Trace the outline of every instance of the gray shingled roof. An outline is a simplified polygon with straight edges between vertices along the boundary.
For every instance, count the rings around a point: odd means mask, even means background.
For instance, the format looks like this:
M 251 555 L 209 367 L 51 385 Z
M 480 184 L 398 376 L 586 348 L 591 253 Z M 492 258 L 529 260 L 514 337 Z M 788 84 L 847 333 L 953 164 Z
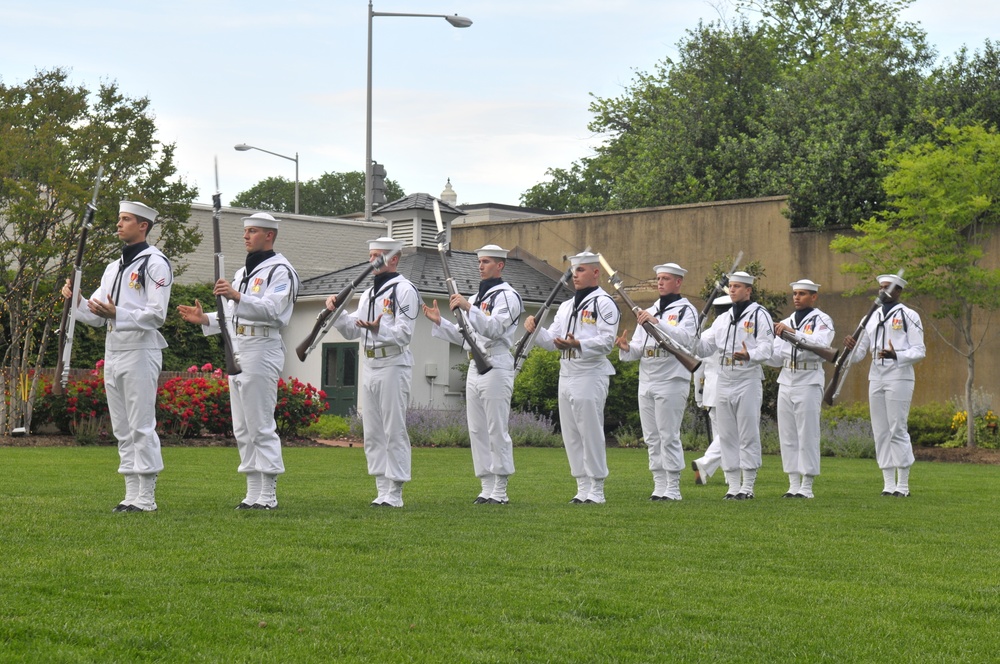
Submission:
M 408 248 L 403 251 L 397 270 L 415 284 L 422 295 L 448 295 L 438 251 L 425 248 Z M 543 302 L 557 282 L 519 259 L 509 259 L 503 272 L 503 279 L 517 290 L 526 302 L 539 303 Z M 301 282 L 300 296 L 318 296 L 338 293 L 363 271 L 368 264 L 363 262 Z M 476 252 L 451 251 L 448 262 L 449 268 L 459 291 L 467 296 L 477 292 L 480 280 Z M 556 304 L 572 297 L 573 291 L 564 286 L 555 300 Z M 359 286 L 359 291 L 370 286 L 370 278 Z
M 388 203 L 376 209 L 379 215 L 386 212 L 413 210 L 433 210 L 433 201 L 436 198 L 427 193 L 416 193 Z M 437 198 L 441 212 L 462 216 L 467 213 Z

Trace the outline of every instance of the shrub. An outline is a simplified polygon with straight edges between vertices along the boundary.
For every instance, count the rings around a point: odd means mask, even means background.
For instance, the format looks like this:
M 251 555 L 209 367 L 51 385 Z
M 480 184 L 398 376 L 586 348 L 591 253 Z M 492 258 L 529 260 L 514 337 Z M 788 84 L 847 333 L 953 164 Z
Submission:
M 302 430 L 319 420 L 320 416 L 327 410 L 326 393 L 309 384 L 304 383 L 290 376 L 288 380 L 278 379 L 277 402 L 275 413 L 278 435 L 283 436 L 296 435 Z
M 199 370 L 197 366 L 191 366 L 188 371 L 193 377 L 175 377 L 165 382 L 157 393 L 157 428 L 161 435 L 169 439 L 182 439 L 199 435 L 204 431 L 224 434 L 231 431 L 231 414 L 228 381 L 219 370 L 211 374 L 212 368 L 209 363 L 200 368 L 206 375 L 196 375 Z
M 349 436 L 351 432 L 351 426 L 348 419 L 340 416 L 325 414 L 320 416 L 318 420 L 301 432 L 305 435 L 313 438 L 326 439 L 334 439 Z
M 619 353 L 616 349 L 609 357 L 616 371 L 615 375 L 611 376 L 605 410 L 605 431 L 616 432 L 621 429 L 634 431 L 641 440 L 641 422 L 637 404 L 637 399 L 639 380 L 639 361 L 622 362 L 618 358 Z
M 622 425 L 616 429 L 612 437 L 616 442 L 617 446 L 623 448 L 636 448 L 644 446 L 644 439 L 641 429 L 630 425 Z
M 820 449 L 821 455 L 826 456 L 849 458 L 875 458 L 875 452 L 874 442 L 870 424 L 867 419 L 843 417 L 839 419 L 821 420 Z
M 514 446 L 553 447 L 559 447 L 563 444 L 561 436 L 556 433 L 556 426 L 551 416 L 522 411 L 511 411 L 509 422 L 509 432 Z
M 412 407 L 407 409 L 406 418 L 406 425 L 411 444 L 416 446 L 455 447 L 469 447 L 470 443 L 468 432 L 465 409 L 435 409 L 427 407 Z
M 862 420 L 866 422 L 870 422 L 870 412 L 868 402 L 859 401 L 845 404 L 835 404 L 828 407 L 824 407 L 821 413 L 821 422 L 836 422 L 842 420 Z
M 921 406 L 911 407 L 908 420 L 908 430 L 913 444 L 920 446 L 939 446 L 947 442 L 953 436 L 952 425 L 952 419 L 954 415 L 954 408 L 949 403 L 929 403 Z
M 558 413 L 558 393 L 559 353 L 555 351 L 547 351 L 536 346 L 528 353 L 521 370 L 515 379 L 512 398 L 512 410 L 524 411 L 556 417 Z
M 88 375 L 69 381 L 62 395 L 55 395 L 52 390 L 52 381 L 46 376 L 40 377 L 40 398 L 36 400 L 33 412 L 33 428 L 50 423 L 55 425 L 60 432 L 73 435 L 77 442 L 84 445 L 112 440 L 103 375 L 104 361 L 99 359 Z

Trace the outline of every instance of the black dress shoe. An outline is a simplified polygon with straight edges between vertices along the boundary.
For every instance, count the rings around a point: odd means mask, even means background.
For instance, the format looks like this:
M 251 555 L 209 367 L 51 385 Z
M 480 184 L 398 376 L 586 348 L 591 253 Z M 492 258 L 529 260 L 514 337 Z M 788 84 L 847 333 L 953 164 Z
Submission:
M 490 500 L 481 496 L 477 496 L 473 502 L 473 504 L 484 504 L 486 503 Z
M 892 494 L 894 497 L 905 498 L 910 496 L 910 493 L 908 491 L 905 493 L 897 490 Z
M 129 506 L 124 503 L 120 503 L 112 509 L 112 513 L 119 513 L 128 511 Z
M 741 492 L 736 495 L 735 498 L 737 500 L 750 500 L 754 499 L 754 494 Z
M 580 499 L 576 497 L 575 497 L 568 501 L 572 504 L 582 504 L 586 501 Z
M 787 492 L 780 497 L 782 498 L 793 498 L 797 496 L 798 495 L 790 492 Z
M 237 510 L 247 510 L 252 509 L 252 504 L 244 502 L 240 502 L 235 508 Z
M 881 496 L 885 497 L 886 496 L 893 496 L 895 495 L 894 492 L 891 492 L 883 490 L 881 493 Z
M 147 512 L 147 511 L 151 512 L 156 511 L 156 509 L 150 510 L 145 510 L 135 505 L 128 505 L 124 511 L 127 512 Z
M 255 503 L 251 505 L 250 509 L 255 510 L 273 510 L 277 508 L 277 506 L 266 505 L 262 504 Z
M 664 500 L 664 497 L 658 496 L 654 494 L 649 497 L 650 502 L 651 501 L 659 501 Z
M 739 494 L 736 494 L 726 493 L 723 499 L 726 500 L 736 500 L 738 495 Z
M 491 497 L 485 502 L 489 504 L 506 505 L 509 503 L 509 500 L 501 500 L 495 499 Z

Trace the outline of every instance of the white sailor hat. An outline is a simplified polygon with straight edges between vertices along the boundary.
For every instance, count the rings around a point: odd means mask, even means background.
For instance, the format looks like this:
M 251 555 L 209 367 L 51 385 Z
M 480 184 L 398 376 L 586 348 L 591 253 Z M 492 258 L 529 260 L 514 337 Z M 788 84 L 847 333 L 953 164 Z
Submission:
M 600 254 L 596 254 L 588 251 L 585 251 L 570 257 L 571 264 L 573 268 L 583 265 L 600 264 Z
M 877 276 L 877 281 L 880 286 L 887 281 L 901 289 L 906 288 L 908 282 L 898 275 L 890 274 L 885 274 Z
M 746 272 L 742 271 L 738 271 L 729 275 L 728 279 L 730 283 L 740 283 L 752 286 L 755 278 Z
M 388 251 L 401 250 L 403 247 L 403 240 L 396 240 L 387 236 L 368 241 L 369 250 L 381 250 Z
M 805 290 L 814 292 L 818 292 L 819 285 L 808 279 L 802 279 L 790 284 L 791 288 L 794 290 Z
M 259 212 L 247 217 L 242 218 L 245 227 L 253 227 L 277 230 L 279 220 L 274 218 L 270 213 Z
M 149 220 L 154 223 L 158 215 L 157 211 L 141 203 L 132 201 L 128 201 L 122 200 L 120 203 L 119 213 L 126 213 Z
M 687 270 L 674 263 L 667 263 L 665 264 L 658 265 L 653 268 L 655 274 L 666 273 L 681 277 L 686 275 Z
M 480 258 L 485 257 L 489 257 L 503 259 L 507 259 L 508 251 L 497 245 L 493 244 L 488 244 L 476 250 L 477 256 Z
M 713 306 L 726 306 L 734 304 L 731 298 L 728 294 L 716 298 L 712 301 Z

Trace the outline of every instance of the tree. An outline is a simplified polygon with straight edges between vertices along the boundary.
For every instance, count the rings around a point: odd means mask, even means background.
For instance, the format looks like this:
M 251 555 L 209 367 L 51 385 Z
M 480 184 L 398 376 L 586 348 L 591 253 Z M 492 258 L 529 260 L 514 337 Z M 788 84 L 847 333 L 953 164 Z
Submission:
M 891 138 L 908 126 L 923 72 L 932 55 L 919 28 L 900 20 L 899 14 L 912 0 L 762 0 L 737 3 L 735 19 L 698 25 L 678 44 L 679 60 L 665 59 L 652 74 L 640 74 L 621 97 L 593 101 L 591 130 L 608 136 L 595 155 L 574 163 L 570 169 L 549 169 L 553 180 L 531 188 L 521 200 L 541 208 L 555 200 L 568 210 L 629 208 L 787 194 L 793 227 L 847 224 L 874 213 L 883 202 L 879 157 Z M 606 192 L 603 201 L 594 200 L 593 191 Z
M 976 50 L 971 56 L 964 46 L 952 59 L 947 59 L 943 65 L 933 70 L 923 83 L 918 102 L 918 108 L 960 126 L 982 122 L 987 126 L 1000 129 L 1000 42 L 986 41 L 982 50 Z M 931 126 L 926 123 L 919 123 L 916 127 L 932 132 Z
M 99 163 L 105 167 L 94 227 L 89 235 L 85 261 L 84 288 L 93 286 L 106 264 L 121 248 L 115 229 L 119 199 L 139 199 L 160 211 L 160 220 L 152 234 L 167 255 L 190 253 L 200 240 L 199 233 L 186 225 L 195 191 L 175 177 L 174 145 L 159 143 L 148 98 L 126 98 L 114 83 L 103 84 L 95 91 L 70 84 L 65 70 L 42 71 L 20 85 L 0 84 L 0 307 L 4 320 L 0 345 L 2 378 L 7 399 L 0 410 L 0 429 L 30 425 L 30 411 L 37 382 L 29 377 L 37 374 L 61 312 L 62 299 L 58 292 L 74 257 L 82 219 L 80 214 L 89 200 Z
M 862 275 L 866 283 L 874 274 L 895 272 L 904 266 L 909 294 L 923 297 L 937 304 L 929 319 L 947 322 L 958 334 L 962 342 L 956 346 L 935 323 L 934 328 L 945 343 L 966 359 L 967 445 L 975 446 L 975 425 L 972 410 L 976 351 L 983 344 L 989 325 L 988 314 L 1000 308 L 1000 270 L 983 267 L 984 245 L 1000 222 L 1000 134 L 979 124 L 961 127 L 937 121 L 931 136 L 907 147 L 901 146 L 885 160 L 891 171 L 883 183 L 890 198 L 888 209 L 854 226 L 857 236 L 839 236 L 830 244 L 834 251 L 853 254 L 859 261 L 844 266 L 845 272 Z M 973 336 L 976 313 L 987 313 L 981 337 Z
M 364 207 L 364 173 L 356 171 L 342 173 L 328 172 L 315 179 L 300 183 L 299 197 L 300 201 L 299 210 L 301 214 L 335 217 L 362 211 Z M 291 214 L 294 210 L 294 182 L 281 177 L 271 177 L 259 182 L 249 189 L 236 195 L 231 201 L 231 206 Z M 404 197 L 405 193 L 398 183 L 386 178 L 386 196 L 389 201 Z

